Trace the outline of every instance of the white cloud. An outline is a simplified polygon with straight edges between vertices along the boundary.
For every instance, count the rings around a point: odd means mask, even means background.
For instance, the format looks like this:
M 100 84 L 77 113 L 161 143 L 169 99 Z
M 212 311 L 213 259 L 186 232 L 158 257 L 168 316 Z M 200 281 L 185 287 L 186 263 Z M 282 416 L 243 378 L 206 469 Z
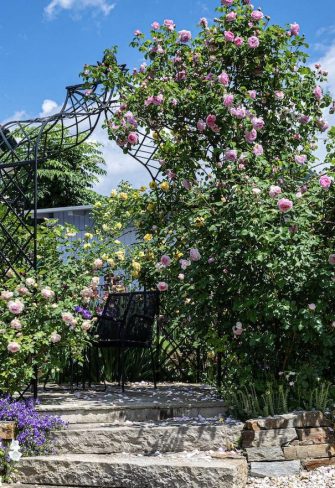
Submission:
M 61 105 L 59 105 L 53 100 L 49 99 L 45 99 L 42 104 L 42 110 L 39 115 L 39 117 L 45 117 L 50 116 L 60 111 L 61 107 Z
M 97 12 L 101 13 L 106 16 L 109 15 L 115 6 L 115 4 L 111 4 L 108 0 L 51 0 L 48 4 L 44 9 L 44 12 L 47 18 L 50 20 L 54 19 L 60 11 L 64 10 L 75 13 L 77 14 L 86 9 L 90 9 Z
M 27 114 L 25 110 L 19 110 L 17 111 L 16 111 L 10 116 L 3 120 L 1 123 L 3 125 L 9 122 L 23 120 L 27 118 Z

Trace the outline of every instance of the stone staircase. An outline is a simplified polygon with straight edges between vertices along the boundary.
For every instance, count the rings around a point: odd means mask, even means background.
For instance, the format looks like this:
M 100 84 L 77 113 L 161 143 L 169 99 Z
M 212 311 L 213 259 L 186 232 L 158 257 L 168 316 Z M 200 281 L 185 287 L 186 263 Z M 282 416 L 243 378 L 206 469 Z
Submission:
M 247 461 L 242 457 L 228 452 L 238 441 L 241 435 L 242 425 L 225 423 L 217 417 L 223 413 L 222 401 L 191 401 L 185 402 L 154 402 L 117 404 L 86 402 L 57 405 L 51 404 L 40 407 L 44 412 L 59 414 L 70 423 L 68 429 L 54 433 L 54 438 L 58 454 L 48 456 L 24 458 L 19 463 L 17 477 L 18 487 L 26 488 L 37 487 L 61 487 L 170 488 L 244 488 L 247 480 Z

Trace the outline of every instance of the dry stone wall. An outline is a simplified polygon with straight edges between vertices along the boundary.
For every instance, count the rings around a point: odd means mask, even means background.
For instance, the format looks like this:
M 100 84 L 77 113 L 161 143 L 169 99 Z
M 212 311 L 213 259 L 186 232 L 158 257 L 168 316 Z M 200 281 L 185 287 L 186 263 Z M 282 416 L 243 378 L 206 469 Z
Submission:
M 335 443 L 334 422 L 320 412 L 298 412 L 295 413 L 265 418 L 253 419 L 246 422 L 242 434 L 242 447 L 245 451 L 250 468 L 250 475 L 262 477 L 289 476 L 298 474 L 302 469 L 311 470 L 321 466 L 335 465 Z

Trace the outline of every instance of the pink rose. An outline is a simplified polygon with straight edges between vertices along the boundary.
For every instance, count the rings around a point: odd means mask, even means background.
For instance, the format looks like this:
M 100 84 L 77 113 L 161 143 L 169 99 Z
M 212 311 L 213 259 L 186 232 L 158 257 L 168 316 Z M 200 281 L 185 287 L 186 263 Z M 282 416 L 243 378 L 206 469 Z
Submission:
M 250 143 L 254 142 L 257 138 L 257 131 L 254 129 L 250 130 L 252 131 L 245 131 L 245 140 L 249 143 Z
M 275 98 L 278 100 L 283 100 L 285 97 L 285 95 L 283 91 L 275 91 Z
M 137 145 L 139 140 L 137 133 L 133 132 L 131 132 L 128 134 L 127 141 L 132 145 Z
M 254 21 L 259 21 L 259 20 L 263 19 L 264 15 L 260 10 L 256 10 L 251 13 L 251 19 Z
M 210 114 L 209 114 L 206 119 L 206 123 L 210 128 L 214 126 L 215 126 L 216 122 L 216 115 Z
M 73 314 L 69 312 L 63 312 L 61 318 L 62 316 L 62 320 L 67 324 L 72 324 L 74 321 L 75 320 Z
M 308 304 L 308 306 L 309 310 L 314 311 L 316 310 L 316 304 L 312 303 Z
M 24 304 L 20 300 L 16 300 L 14 301 L 9 301 L 7 305 L 8 308 L 10 312 L 16 315 L 18 315 L 22 313 L 24 309 Z
M 319 181 L 319 182 L 322 187 L 323 188 L 328 189 L 331 185 L 332 181 L 330 177 L 326 175 L 322 175 Z
M 260 195 L 261 191 L 262 190 L 256 187 L 252 189 L 252 193 L 257 196 Z
M 225 86 L 228 86 L 229 84 L 229 77 L 227 73 L 223 72 L 218 76 L 218 79 L 219 83 Z
M 316 122 L 316 123 L 319 128 L 321 132 L 325 132 L 329 127 L 329 126 L 328 122 L 323 119 L 318 119 Z
M 234 0 L 221 0 L 221 4 L 227 6 L 231 6 L 233 4 Z
M 225 18 L 227 22 L 233 22 L 235 21 L 237 16 L 236 12 L 231 11 L 233 12 L 228 13 Z
M 234 95 L 230 94 L 226 94 L 228 95 L 225 95 L 223 100 L 224 106 L 229 107 L 231 107 L 233 105 L 234 99 Z
M 335 254 L 331 254 L 329 257 L 329 264 L 334 265 L 335 265 Z
M 192 188 L 192 184 L 189 180 L 183 179 L 182 184 L 182 185 L 186 190 L 190 190 Z
M 310 117 L 306 115 L 301 115 L 299 118 L 299 122 L 304 125 L 308 123 L 310 121 Z
M 29 292 L 28 288 L 23 286 L 20 286 L 18 289 L 18 293 L 22 296 L 24 296 L 28 294 Z
M 204 17 L 202 17 L 199 22 L 199 23 L 202 27 L 207 28 L 208 26 L 208 20 Z
M 255 36 L 251 36 L 248 40 L 248 46 L 253 49 L 258 48 L 260 44 L 259 38 Z
M 83 322 L 81 326 L 81 329 L 85 332 L 86 332 L 90 330 L 92 326 L 92 322 L 88 320 L 87 320 L 83 321 Z
M 156 21 L 154 21 L 151 25 L 151 26 L 154 30 L 158 30 L 160 28 L 160 24 Z
M 261 117 L 257 118 L 258 117 L 252 117 L 251 122 L 253 126 L 254 129 L 261 130 L 264 126 L 265 125 L 264 121 Z
M 179 41 L 182 43 L 186 43 L 190 41 L 192 37 L 192 35 L 190 31 L 186 30 L 183 30 L 179 31 Z
M 300 25 L 296 23 L 294 23 L 290 25 L 290 32 L 292 36 L 297 36 L 299 34 L 300 30 Z
M 316 86 L 313 92 L 314 95 L 317 100 L 321 100 L 323 97 L 323 91 L 321 87 L 320 86 Z
M 233 32 L 229 31 L 225 31 L 224 33 L 224 37 L 227 42 L 233 42 L 235 38 L 235 36 Z
M 164 25 L 168 30 L 173 31 L 175 27 L 175 24 L 173 20 L 167 19 L 165 20 L 164 21 Z
M 278 204 L 277 204 L 280 211 L 280 212 L 285 213 L 291 210 L 293 206 L 293 202 L 290 200 L 286 198 L 283 198 L 278 201 Z
M 254 100 L 257 98 L 257 94 L 256 90 L 249 90 L 248 93 L 249 97 Z
M 273 198 L 277 197 L 282 191 L 281 187 L 275 185 L 271 185 L 269 191 L 269 195 Z
M 179 262 L 182 269 L 185 270 L 191 265 L 191 261 L 189 260 L 181 259 Z
M 14 295 L 14 293 L 6 290 L 4 291 L 2 291 L 0 295 L 0 299 L 6 301 L 10 300 Z
M 190 251 L 190 260 L 193 261 L 198 261 L 202 258 L 201 257 L 199 250 L 196 248 L 191 248 Z
M 201 132 L 203 132 L 206 128 L 206 122 L 200 119 L 199 121 L 198 119 L 197 125 L 197 129 Z
M 237 150 L 228 149 L 230 150 L 226 150 L 224 154 L 225 159 L 229 161 L 234 162 L 237 160 Z
M 153 104 L 158 106 L 162 104 L 164 101 L 164 96 L 161 94 L 160 94 L 156 96 L 153 96 L 153 102 L 152 102 Z
M 61 335 L 55 332 L 53 332 L 50 336 L 50 341 L 53 343 L 57 343 L 61 341 Z
M 134 35 L 137 36 L 139 36 L 143 33 L 141 31 L 137 29 L 137 30 L 134 31 Z
M 15 318 L 16 319 L 13 319 L 10 323 L 10 327 L 16 330 L 20 330 L 22 329 L 22 325 L 20 321 L 19 320 Z
M 94 269 L 101 269 L 103 267 L 103 263 L 102 259 L 98 258 L 94 260 L 93 265 Z
M 178 275 L 178 279 L 182 281 L 185 279 L 185 275 L 183 273 L 179 273 Z
M 164 292 L 168 290 L 168 284 L 165 282 L 159 282 L 157 285 L 157 287 L 160 292 Z
M 260 144 L 255 144 L 254 149 L 253 147 L 253 152 L 255 156 L 260 156 L 264 154 L 264 150 L 262 145 Z
M 230 110 L 230 114 L 238 119 L 244 119 L 246 116 L 246 111 L 243 107 L 239 107 L 235 108 L 233 106 Z
M 307 159 L 307 156 L 303 154 L 299 155 L 296 155 L 295 158 L 295 162 L 302 165 L 306 163 Z
M 183 81 L 185 80 L 187 76 L 186 75 L 186 71 L 184 70 L 179 71 L 176 75 L 176 81 Z
M 48 299 L 53 299 L 55 295 L 55 292 L 48 287 L 46 287 L 41 290 L 41 294 L 45 299 L 50 300 Z
M 9 342 L 7 348 L 8 352 L 13 353 L 19 352 L 21 348 L 21 347 L 18 343 L 13 341 L 14 342 Z
M 163 255 L 160 260 L 160 262 L 163 266 L 167 267 L 170 266 L 171 262 L 171 258 L 167 255 Z
M 239 47 L 241 47 L 244 43 L 244 39 L 242 37 L 238 36 L 234 39 L 234 44 Z

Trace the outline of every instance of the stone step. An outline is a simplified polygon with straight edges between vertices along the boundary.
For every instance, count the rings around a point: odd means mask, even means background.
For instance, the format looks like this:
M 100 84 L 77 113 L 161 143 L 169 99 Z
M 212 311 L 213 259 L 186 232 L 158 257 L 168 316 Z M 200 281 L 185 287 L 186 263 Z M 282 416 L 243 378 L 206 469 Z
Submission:
M 141 488 L 245 488 L 247 480 L 247 461 L 243 458 L 222 459 L 212 458 L 209 454 L 201 453 L 181 453 L 179 454 L 168 454 L 157 456 L 138 456 L 129 454 L 117 455 L 102 455 L 74 454 L 28 458 L 23 458 L 18 465 L 17 474 L 18 482 L 33 485 L 44 485 L 82 487 Z
M 176 417 L 188 417 L 193 418 L 197 417 L 212 418 L 223 415 L 226 410 L 223 401 L 219 400 L 206 402 L 178 403 L 150 403 L 140 403 L 124 405 L 114 405 L 89 404 L 83 405 L 74 403 L 69 405 L 41 405 L 36 408 L 42 413 L 61 416 L 66 421 L 70 423 L 120 423 L 128 421 L 142 422 L 149 421 L 158 421 Z
M 205 451 L 223 448 L 230 450 L 239 443 L 243 424 L 207 423 L 195 424 L 186 422 L 179 424 L 162 422 L 160 423 L 149 423 L 116 426 L 97 424 L 91 424 L 71 425 L 69 429 L 59 431 L 54 433 L 55 445 L 58 453 L 119 453 L 123 452 L 132 453 L 175 452 L 198 450 Z

